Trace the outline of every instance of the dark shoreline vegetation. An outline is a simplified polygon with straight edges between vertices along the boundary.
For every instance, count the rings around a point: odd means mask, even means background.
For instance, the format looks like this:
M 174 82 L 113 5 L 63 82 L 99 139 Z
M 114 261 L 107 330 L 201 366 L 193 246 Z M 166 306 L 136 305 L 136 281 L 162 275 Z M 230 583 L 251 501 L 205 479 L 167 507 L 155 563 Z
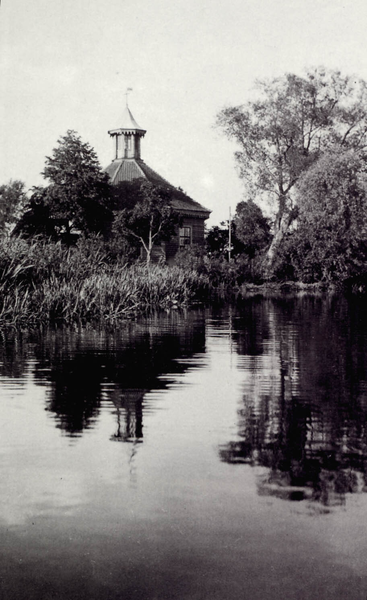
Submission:
M 101 240 L 80 240 L 76 246 L 68 247 L 60 242 L 51 242 L 40 239 L 29 241 L 18 238 L 3 237 L 0 241 L 0 327 L 30 328 L 44 325 L 101 324 L 112 324 L 154 311 L 177 309 L 204 303 L 258 295 L 275 296 L 312 294 L 316 295 L 339 291 L 336 287 L 324 284 L 304 284 L 296 282 L 286 282 L 250 283 L 242 280 L 235 265 L 205 257 L 192 261 L 181 260 L 181 264 L 174 266 L 147 265 L 139 262 L 128 264 L 122 259 L 111 256 Z
M 185 271 L 182 267 L 148 266 L 137 263 L 130 266 L 119 260 L 112 261 L 108 255 L 95 244 L 88 242 L 69 248 L 61 244 L 34 240 L 30 242 L 14 238 L 5 238 L 0 241 L 0 327 L 12 326 L 22 328 L 42 325 L 104 322 L 109 323 L 129 318 L 147 311 L 183 307 L 208 298 L 208 278 L 193 271 Z

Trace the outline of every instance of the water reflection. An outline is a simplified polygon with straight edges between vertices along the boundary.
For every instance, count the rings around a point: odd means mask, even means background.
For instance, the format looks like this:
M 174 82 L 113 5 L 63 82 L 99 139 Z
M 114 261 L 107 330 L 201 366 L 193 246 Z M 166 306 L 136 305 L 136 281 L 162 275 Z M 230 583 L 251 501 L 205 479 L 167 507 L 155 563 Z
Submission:
M 117 424 L 116 432 L 109 438 L 113 441 L 132 442 L 141 442 L 143 437 L 143 400 L 146 390 L 136 389 L 129 389 L 122 391 L 119 390 L 110 396 L 116 408 Z
M 18 385 L 22 385 L 22 378 L 26 372 L 28 363 L 31 353 L 25 340 L 28 337 L 18 333 L 13 330 L 7 331 L 0 331 L 0 375 L 10 380 L 16 380 Z
M 116 331 L 66 330 L 0 338 L 0 387 L 1 457 L 0 532 L 4 541 L 0 555 L 0 598 L 129 598 L 136 600 L 183 598 L 249 599 L 314 598 L 359 600 L 366 597 L 365 563 L 367 532 L 364 523 L 367 495 L 348 497 L 348 510 L 332 510 L 329 506 L 344 503 L 347 492 L 364 491 L 366 467 L 366 362 L 367 328 L 363 305 L 326 301 L 266 301 L 255 299 L 238 306 L 166 316 L 130 323 Z M 275 500 L 269 496 L 291 499 L 310 498 L 313 502 L 294 503 Z M 327 518 L 309 518 L 328 512 Z
M 268 468 L 258 482 L 258 493 L 294 500 L 311 498 L 329 506 L 345 503 L 345 493 L 366 491 L 367 441 L 366 428 L 367 406 L 367 321 L 363 303 L 352 301 L 303 299 L 283 301 L 251 302 L 244 307 L 240 318 L 233 317 L 231 327 L 237 351 L 242 357 L 241 367 L 246 373 L 242 402 L 238 410 L 238 438 L 219 448 L 222 461 L 233 463 L 243 462 Z
M 106 439 L 116 442 L 142 444 L 144 437 L 144 421 L 147 411 L 154 410 L 148 400 L 151 391 L 168 390 L 189 367 L 192 356 L 197 367 L 198 356 L 206 351 L 207 337 L 229 336 L 229 353 L 237 356 L 236 369 L 241 378 L 241 400 L 237 412 L 237 435 L 218 448 L 221 461 L 229 463 L 243 463 L 264 468 L 258 480 L 258 493 L 292 500 L 313 499 L 327 506 L 344 504 L 346 493 L 365 491 L 367 478 L 367 318 L 363 301 L 334 299 L 325 300 L 304 298 L 291 300 L 250 299 L 239 306 L 213 309 L 210 315 L 203 310 L 189 316 L 177 313 L 126 325 L 118 331 L 59 330 L 25 336 L 4 335 L 0 344 L 0 377 L 17 382 L 18 386 L 25 385 L 27 372 L 31 369 L 36 385 L 45 387 L 45 408 L 54 425 L 67 437 L 77 439 L 98 427 L 101 413 L 106 405 L 115 418 L 115 425 Z M 214 326 L 207 332 L 208 317 Z M 220 429 L 220 415 L 216 426 Z
M 174 379 L 176 375 L 186 370 L 185 362 L 178 361 L 205 350 L 205 322 L 203 314 L 197 313 L 196 319 L 186 319 L 184 314 L 173 313 L 165 318 L 154 317 L 139 324 L 133 323 L 127 324 L 117 331 L 85 331 L 59 330 L 24 338 L 15 335 L 0 346 L 0 375 L 19 379 L 25 374 L 30 353 L 33 358 L 32 369 L 36 384 L 47 385 L 46 408 L 58 428 L 70 437 L 78 437 L 84 432 L 96 426 L 103 403 L 110 403 L 115 407 L 116 429 L 109 439 L 122 442 L 143 441 L 143 429 L 144 397 L 148 391 L 166 389 Z M 164 377 L 168 372 L 170 377 Z

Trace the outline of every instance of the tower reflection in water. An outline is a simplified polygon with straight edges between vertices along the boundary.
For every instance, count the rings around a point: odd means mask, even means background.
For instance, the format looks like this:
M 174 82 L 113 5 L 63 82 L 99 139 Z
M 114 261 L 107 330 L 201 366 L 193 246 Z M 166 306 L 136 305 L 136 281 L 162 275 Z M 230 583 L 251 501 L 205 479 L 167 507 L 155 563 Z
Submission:
M 143 426 L 146 394 L 151 391 L 165 389 L 174 379 L 176 375 L 185 371 L 186 367 L 179 359 L 190 357 L 194 354 L 205 350 L 205 321 L 203 313 L 196 313 L 195 318 L 187 319 L 184 314 L 175 314 L 148 319 L 137 324 L 131 323 L 115 332 L 93 331 L 74 332 L 63 330 L 49 333 L 47 337 L 38 339 L 34 349 L 36 357 L 35 376 L 39 384 L 48 386 L 46 408 L 59 428 L 69 437 L 78 438 L 96 426 L 104 406 L 112 407 L 116 418 L 116 428 L 109 438 L 113 441 L 141 443 L 143 439 Z M 151 405 L 148 410 L 155 410 Z

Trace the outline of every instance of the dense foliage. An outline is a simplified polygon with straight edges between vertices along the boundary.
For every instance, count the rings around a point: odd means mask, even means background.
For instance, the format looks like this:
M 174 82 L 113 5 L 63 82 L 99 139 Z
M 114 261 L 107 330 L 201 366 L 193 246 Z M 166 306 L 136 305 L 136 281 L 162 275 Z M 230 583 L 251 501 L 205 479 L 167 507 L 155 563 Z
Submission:
M 302 199 L 296 229 L 288 235 L 283 254 L 278 261 L 278 277 L 282 270 L 288 272 L 288 277 L 307 282 L 323 281 L 327 282 L 342 283 L 364 277 L 367 273 L 367 165 L 364 153 L 348 150 L 324 154 L 308 171 L 299 183 L 298 192 Z
M 29 209 L 18 224 L 17 232 L 23 235 L 45 234 L 54 238 L 69 241 L 73 233 L 107 233 L 113 218 L 110 199 L 111 193 L 108 175 L 104 173 L 93 150 L 88 143 L 83 143 L 76 132 L 69 130 L 58 142 L 58 146 L 54 149 L 52 157 L 47 157 L 43 175 L 50 183 L 46 187 L 34 189 L 29 205 Z
M 330 149 L 363 149 L 367 144 L 367 85 L 364 81 L 342 76 L 339 72 L 316 69 L 302 77 L 290 74 L 271 80 L 257 83 L 258 98 L 243 105 L 223 109 L 218 116 L 218 124 L 230 138 L 235 140 L 240 147 L 235 156 L 249 195 L 254 198 L 265 198 L 271 202 L 275 216 L 272 241 L 267 252 L 267 275 L 271 274 L 274 261 L 285 236 L 297 216 L 302 197 L 296 194 L 296 187 L 303 174 Z
M 10 233 L 20 217 L 26 204 L 27 200 L 25 189 L 25 184 L 19 180 L 14 181 L 10 180 L 8 184 L 4 184 L 0 186 L 0 233 Z
M 208 278 L 193 271 L 184 270 L 179 267 L 172 268 L 155 266 L 148 270 L 146 265 L 138 263 L 128 268 L 124 262 L 111 261 L 101 240 L 97 238 L 80 239 L 74 247 L 68 247 L 64 244 L 42 241 L 35 239 L 31 242 L 18 238 L 0 239 L 0 328 L 9 325 L 24 327 L 55 323 L 65 324 L 80 323 L 112 323 L 154 309 L 165 309 L 186 306 L 193 302 L 207 298 L 209 285 Z
M 257 254 L 267 248 L 271 239 L 269 220 L 264 216 L 260 207 L 252 201 L 247 202 L 243 201 L 237 204 L 236 211 L 233 223 L 235 240 L 237 240 L 237 245 L 242 245 L 242 250 L 250 259 L 254 259 Z

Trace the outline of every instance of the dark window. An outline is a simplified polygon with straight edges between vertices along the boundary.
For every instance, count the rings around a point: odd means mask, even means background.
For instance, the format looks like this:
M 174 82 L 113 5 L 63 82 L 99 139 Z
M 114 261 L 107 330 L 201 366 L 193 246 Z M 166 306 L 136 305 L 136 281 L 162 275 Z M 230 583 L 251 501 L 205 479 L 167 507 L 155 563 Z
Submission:
M 179 247 L 183 247 L 191 245 L 191 227 L 184 227 L 179 229 Z

